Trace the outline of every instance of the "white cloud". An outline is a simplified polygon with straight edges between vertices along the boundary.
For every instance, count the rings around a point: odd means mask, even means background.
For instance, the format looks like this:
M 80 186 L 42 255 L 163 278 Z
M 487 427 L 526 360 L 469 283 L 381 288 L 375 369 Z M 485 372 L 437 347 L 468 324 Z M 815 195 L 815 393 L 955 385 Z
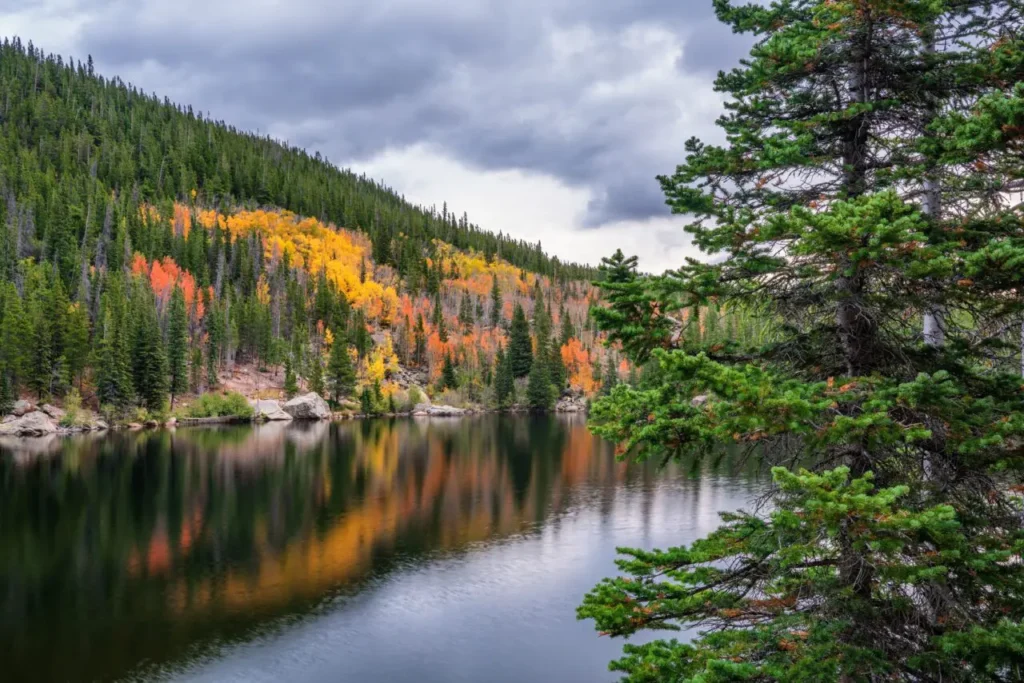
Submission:
M 567 261 L 595 264 L 618 248 L 629 254 L 639 255 L 642 270 L 658 272 L 681 265 L 685 257 L 699 255 L 683 231 L 684 218 L 669 215 L 647 219 L 615 222 L 595 229 L 583 227 L 583 220 L 592 195 L 588 189 L 570 187 L 556 177 L 518 170 L 489 170 L 473 169 L 448 156 L 440 149 L 419 144 L 401 149 L 391 148 L 369 159 L 352 165 L 352 170 L 383 180 L 413 202 L 429 206 L 442 197 L 447 198 L 449 209 L 460 214 L 466 210 L 472 222 L 532 243 L 540 241 L 545 250 Z

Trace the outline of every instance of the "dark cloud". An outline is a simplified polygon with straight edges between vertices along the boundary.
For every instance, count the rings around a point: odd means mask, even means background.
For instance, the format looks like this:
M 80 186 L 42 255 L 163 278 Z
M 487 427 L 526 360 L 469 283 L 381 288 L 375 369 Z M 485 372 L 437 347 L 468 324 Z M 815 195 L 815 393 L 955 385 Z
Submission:
M 146 91 L 157 91 L 240 127 L 258 129 L 321 152 L 341 165 L 367 159 L 388 148 L 426 143 L 477 169 L 517 169 L 548 174 L 593 193 L 585 223 L 591 226 L 667 213 L 654 175 L 670 171 L 682 157 L 682 144 L 689 135 L 709 135 L 719 105 L 709 86 L 715 70 L 732 67 L 750 43 L 715 21 L 710 0 L 522 0 L 516 3 L 469 0 L 442 3 L 412 0 L 323 3 L 318 0 L 294 0 L 281 4 L 244 0 L 163 2 L 79 0 L 83 19 L 77 38 L 78 49 L 92 54 L 102 72 L 130 77 Z

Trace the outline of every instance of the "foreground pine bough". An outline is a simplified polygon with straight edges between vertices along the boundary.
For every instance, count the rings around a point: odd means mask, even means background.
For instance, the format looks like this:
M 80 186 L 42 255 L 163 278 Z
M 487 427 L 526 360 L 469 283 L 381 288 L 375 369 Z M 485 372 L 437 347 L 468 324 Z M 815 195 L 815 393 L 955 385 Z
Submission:
M 747 64 L 718 78 L 718 87 L 733 97 L 720 123 L 729 137 L 722 148 L 690 141 L 686 162 L 661 182 L 674 211 L 696 217 L 688 229 L 711 263 L 691 262 L 660 277 L 641 277 L 621 252 L 604 262 L 602 285 L 609 306 L 593 311 L 601 327 L 645 370 L 640 388 L 619 387 L 593 407 L 593 427 L 636 459 L 738 448 L 772 465 L 772 492 L 751 511 L 726 515 L 720 530 L 691 546 L 661 551 L 623 550 L 619 576 L 599 584 L 578 610 L 606 634 L 625 637 L 646 629 L 688 629 L 685 638 L 629 646 L 612 667 L 631 681 L 1024 681 L 1024 537 L 1021 512 L 1024 385 L 1020 375 L 1024 226 L 1018 193 L 1024 185 L 1024 18 L 1018 2 L 810 0 L 741 7 L 715 2 L 720 19 L 759 38 Z M 688 313 L 710 303 L 749 311 L 763 322 L 758 339 L 706 344 L 693 332 L 701 317 Z

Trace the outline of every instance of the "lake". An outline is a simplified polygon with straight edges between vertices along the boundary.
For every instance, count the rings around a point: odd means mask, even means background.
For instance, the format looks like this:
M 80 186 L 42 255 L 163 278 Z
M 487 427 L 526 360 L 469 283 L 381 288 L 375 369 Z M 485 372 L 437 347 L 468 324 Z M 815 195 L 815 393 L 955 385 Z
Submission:
M 203 428 L 0 442 L 0 679 L 19 682 L 137 680 L 334 682 L 339 681 L 615 681 L 606 664 L 620 652 L 622 641 L 599 637 L 590 622 L 576 622 L 574 610 L 589 587 L 614 572 L 615 546 L 664 547 L 689 542 L 715 528 L 719 512 L 746 506 L 766 482 L 753 465 L 728 458 L 658 467 L 617 462 L 611 446 L 589 433 L 582 417 L 484 416 L 462 419 L 404 420 Z

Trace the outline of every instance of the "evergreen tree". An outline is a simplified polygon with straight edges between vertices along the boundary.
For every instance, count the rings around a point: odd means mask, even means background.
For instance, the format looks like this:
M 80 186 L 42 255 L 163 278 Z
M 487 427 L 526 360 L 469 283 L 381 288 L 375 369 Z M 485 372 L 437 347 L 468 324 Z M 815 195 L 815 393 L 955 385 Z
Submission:
M 290 399 L 298 393 L 298 384 L 291 352 L 285 356 L 284 379 L 284 385 L 283 389 L 286 398 Z
M 446 343 L 449 341 L 449 337 L 446 324 L 445 319 L 443 315 L 437 315 L 437 330 L 440 343 Z
M 653 359 L 660 369 L 638 389 L 620 387 L 593 408 L 593 427 L 639 458 L 713 452 L 724 443 L 770 443 L 758 452 L 771 464 L 775 484 L 762 511 L 729 513 L 718 530 L 688 546 L 659 551 L 629 550 L 619 565 L 628 576 L 605 580 L 587 596 L 579 612 L 607 634 L 628 636 L 644 629 L 701 628 L 692 642 L 660 640 L 630 646 L 613 666 L 630 680 L 933 681 L 1017 680 L 1024 626 L 1024 566 L 1012 561 L 1024 543 L 1014 488 L 1021 485 L 1024 402 L 1016 360 L 999 332 L 1019 324 L 1024 302 L 1015 292 L 1024 277 L 1019 210 L 995 195 L 1022 175 L 1019 142 L 1024 89 L 1005 90 L 1022 73 L 1024 20 L 1018 3 L 809 0 L 768 5 L 715 3 L 720 19 L 759 36 L 749 60 L 718 77 L 717 89 L 732 93 L 723 148 L 690 141 L 686 162 L 661 182 L 674 211 L 696 218 L 688 230 L 709 258 L 656 277 L 638 276 L 619 253 L 604 263 L 606 306 L 592 315 L 636 364 Z M 779 323 L 769 342 L 746 345 L 684 338 L 677 312 L 718 300 L 748 307 Z M 922 319 L 942 325 L 942 340 L 922 334 Z M 936 211 L 932 198 L 954 203 Z
M 325 390 L 323 366 L 323 362 L 322 357 L 319 351 L 314 351 L 310 360 L 310 364 L 308 380 L 309 391 L 321 396 L 324 394 Z M 340 340 L 335 343 L 341 343 Z
M 348 349 L 348 345 L 338 338 L 332 346 L 328 362 L 327 373 L 330 389 L 335 402 L 340 401 L 342 397 L 350 395 L 354 392 L 356 384 L 356 373 Z
M 413 361 L 414 365 L 421 366 L 426 362 L 426 335 L 424 321 L 422 313 L 418 313 L 416 327 L 414 333 L 414 338 Z
M 458 388 L 458 383 L 453 362 L 450 353 L 446 353 L 445 355 L 440 384 L 441 389 L 451 389 L 453 390 Z
M 570 317 L 563 304 L 560 311 L 561 329 L 559 340 L 559 346 L 565 346 L 570 340 L 576 336 Z
M 491 302 L 490 325 L 493 328 L 497 328 L 501 320 L 503 305 L 503 299 L 497 277 L 492 277 Z
M 561 348 L 552 342 L 549 346 L 548 367 L 551 383 L 554 388 L 556 398 L 561 395 L 562 391 L 565 387 L 568 379 L 568 374 L 561 355 Z
M 500 409 L 507 406 L 514 400 L 514 393 L 515 387 L 513 373 L 510 356 L 506 354 L 503 348 L 499 346 L 496 357 L 496 366 L 494 376 L 494 386 L 497 405 Z
M 528 379 L 526 394 L 526 399 L 531 410 L 546 411 L 550 409 L 554 401 L 551 378 L 546 357 L 540 356 L 532 363 Z
M 469 334 L 473 331 L 474 319 L 473 307 L 468 290 L 464 290 L 460 303 L 458 316 L 458 320 L 465 334 Z
M 615 387 L 619 384 L 618 363 L 613 353 L 608 353 L 606 360 L 606 364 L 602 378 L 602 384 L 601 393 L 605 395 L 610 394 Z
M 101 405 L 108 405 L 122 413 L 131 403 L 134 393 L 131 370 L 130 350 L 126 325 L 117 314 L 118 305 L 112 303 L 106 306 L 103 328 L 103 335 L 98 348 L 96 366 L 96 381 L 98 398 Z
M 32 337 L 32 327 L 22 302 L 13 283 L 5 283 L 3 301 L 4 305 L 2 322 L 0 320 L 0 366 L 10 378 L 12 385 L 12 391 L 16 391 L 18 383 L 27 376 L 30 364 Z
M 184 295 L 180 287 L 175 287 L 171 297 L 168 313 L 167 332 L 167 350 L 169 377 L 170 403 L 173 410 L 175 395 L 183 393 L 188 390 L 188 322 L 185 304 Z
M 135 319 L 134 341 L 132 354 L 133 362 L 133 370 L 132 379 L 141 405 L 151 412 L 157 413 L 164 409 L 169 387 L 168 363 L 167 356 L 151 295 L 147 295 L 140 284 L 133 311 Z
M 512 371 L 515 378 L 520 378 L 528 375 L 533 362 L 533 351 L 529 328 L 525 313 L 521 305 L 517 303 L 514 308 L 510 329 L 507 353 L 511 360 Z
M 68 315 L 65 321 L 65 331 L 63 336 L 64 348 L 64 356 L 66 360 L 68 376 L 67 381 L 68 386 L 73 385 L 76 379 L 81 383 L 83 374 L 90 355 L 89 338 L 90 334 L 89 325 L 89 315 L 87 310 L 79 301 L 70 306 Z

